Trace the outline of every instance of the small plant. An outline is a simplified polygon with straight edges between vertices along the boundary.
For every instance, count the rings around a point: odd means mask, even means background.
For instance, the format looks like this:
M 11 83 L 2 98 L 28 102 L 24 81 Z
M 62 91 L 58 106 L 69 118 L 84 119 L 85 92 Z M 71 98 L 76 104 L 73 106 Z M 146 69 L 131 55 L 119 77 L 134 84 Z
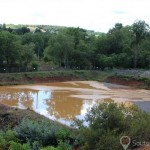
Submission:
M 58 149 L 52 146 L 48 146 L 50 147 L 46 147 L 39 150 L 58 150 Z
M 19 143 L 12 141 L 11 140 L 9 150 L 30 150 L 30 146 L 27 144 L 23 144 L 23 145 Z
M 40 150 L 41 145 L 40 144 L 38 141 L 34 141 L 34 142 L 30 144 L 31 148 L 31 150 Z
M 17 138 L 15 136 L 13 131 L 11 130 L 7 130 L 6 132 L 2 131 L 0 131 L 0 148 L 6 149 L 7 148 L 8 148 L 10 140 L 11 141 L 17 141 Z
M 45 122 L 35 122 L 28 119 L 23 119 L 21 122 L 14 130 L 16 137 L 20 139 L 22 142 L 26 142 L 33 143 L 36 141 L 40 143 L 40 144 L 44 146 L 49 145 L 57 145 L 57 140 L 55 134 L 54 134 L 57 129 L 58 131 L 58 127 L 53 125 L 50 125 Z
M 13 131 L 9 129 L 9 130 L 6 131 L 5 135 L 5 139 L 8 141 L 17 141 L 17 137 L 16 139 L 15 135 Z
M 55 135 L 57 138 L 57 140 L 67 140 L 69 138 L 70 134 L 69 130 L 68 130 L 64 128 L 58 128 L 60 129 L 56 130 Z
M 0 137 L 0 148 L 1 148 L 5 149 L 7 146 L 7 142 L 1 134 Z
M 59 143 L 57 147 L 50 146 L 45 148 L 40 149 L 42 150 L 71 150 L 71 146 L 67 143 L 65 142 L 59 141 Z
M 71 146 L 67 143 L 65 142 L 59 141 L 59 144 L 57 148 L 59 150 L 71 150 Z

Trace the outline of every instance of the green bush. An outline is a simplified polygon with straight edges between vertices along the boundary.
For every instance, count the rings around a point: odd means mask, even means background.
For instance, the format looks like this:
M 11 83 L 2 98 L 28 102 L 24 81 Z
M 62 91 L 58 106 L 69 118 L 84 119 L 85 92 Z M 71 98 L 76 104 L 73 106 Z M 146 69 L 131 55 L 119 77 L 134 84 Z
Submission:
M 7 142 L 1 135 L 0 138 L 0 148 L 1 148 L 5 149 L 7 146 Z
M 31 150 L 40 150 L 41 144 L 37 141 L 32 142 L 34 143 L 30 143 L 30 146 Z
M 59 142 L 59 141 L 66 142 L 70 144 L 72 144 L 74 141 L 75 137 L 74 135 L 69 129 L 52 124 L 49 124 L 45 122 L 35 122 L 28 119 L 23 119 L 19 125 L 14 129 L 15 136 L 23 143 L 25 143 L 29 142 L 32 149 L 38 149 L 35 147 L 48 146 L 57 146 Z
M 15 135 L 13 131 L 9 129 L 9 130 L 6 131 L 4 139 L 5 138 L 8 142 L 11 141 L 17 141 L 17 137 L 16 139 Z
M 133 146 L 136 146 L 132 142 L 133 140 L 140 141 L 144 141 L 149 142 L 150 140 L 150 115 L 144 112 L 140 111 L 137 107 L 133 106 L 129 107 L 125 107 L 123 104 L 119 105 L 115 103 L 101 103 L 103 104 L 96 105 L 90 110 L 89 111 L 86 116 L 84 121 L 87 121 L 89 125 L 85 126 L 82 124 L 79 125 L 79 135 L 82 147 L 83 150 L 105 150 L 103 149 L 112 150 L 119 150 L 122 148 L 120 142 L 120 138 L 123 136 L 129 136 L 131 139 L 131 143 L 129 148 L 133 148 Z
M 71 150 L 71 147 L 68 143 L 60 141 L 58 146 L 57 149 L 60 150 Z
M 35 122 L 28 119 L 23 119 L 21 122 L 14 130 L 16 137 L 21 141 L 25 143 L 30 142 L 28 143 L 32 143 L 36 141 L 40 143 L 40 144 L 44 146 L 47 145 L 57 145 L 57 140 L 55 134 L 54 135 L 55 131 L 59 128 L 56 126 L 47 124 L 46 122 Z
M 17 138 L 15 136 L 13 131 L 11 130 L 7 130 L 6 132 L 2 131 L 0 131 L 0 148 L 7 149 L 9 145 L 9 142 L 12 141 L 17 141 Z
M 42 150 L 58 150 L 58 149 L 52 146 L 50 146 L 45 148 L 39 149 Z
M 57 147 L 52 147 L 52 146 L 40 149 L 43 150 L 71 150 L 71 146 L 67 143 L 65 142 L 59 141 L 59 143 Z
M 19 143 L 12 141 L 11 140 L 9 150 L 30 150 L 30 148 L 28 144 L 23 144 L 23 145 Z
M 33 70 L 36 71 L 37 71 L 38 67 L 39 67 L 39 63 L 37 61 L 33 61 L 31 65 Z
M 4 148 L 3 147 L 5 146 L 5 142 L 4 135 L 5 135 L 3 131 L 1 129 L 0 131 L 0 147 Z
M 70 140 L 71 136 L 71 134 L 69 130 L 65 128 L 59 128 L 59 129 L 55 131 L 55 135 L 58 141 L 63 140 L 61 141 Z

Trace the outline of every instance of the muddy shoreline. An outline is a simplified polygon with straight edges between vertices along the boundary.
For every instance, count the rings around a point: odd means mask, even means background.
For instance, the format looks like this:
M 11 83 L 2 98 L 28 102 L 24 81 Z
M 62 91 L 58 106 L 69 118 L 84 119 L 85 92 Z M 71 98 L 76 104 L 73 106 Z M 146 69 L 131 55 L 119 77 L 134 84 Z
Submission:
M 150 103 L 150 94 L 148 90 L 141 89 L 135 88 L 135 84 L 132 84 L 132 86 L 128 86 L 117 84 L 112 84 L 107 82 L 89 81 L 76 81 L 60 82 L 50 82 L 46 83 L 42 82 L 34 84 L 11 86 L 6 86 L 0 87 L 1 97 L 1 104 L 6 105 L 12 106 L 13 109 L 9 109 L 13 112 L 18 111 L 18 108 L 22 109 L 26 109 L 27 113 L 31 113 L 29 110 L 31 109 L 38 113 L 43 115 L 49 118 L 49 119 L 53 118 L 55 120 L 62 118 L 66 119 L 72 117 L 78 116 L 83 117 L 83 116 L 79 114 L 87 111 L 84 109 L 90 106 L 97 102 L 105 102 L 109 101 L 113 102 L 129 104 L 134 103 L 141 107 L 144 110 L 149 110 L 149 107 L 147 108 L 148 105 L 144 103 Z M 8 112 L 2 109 L 1 113 L 5 113 L 1 117 L 5 116 Z M 8 93 L 10 98 L 14 100 L 12 102 L 8 97 Z M 67 111 L 63 111 L 64 108 Z M 67 110 L 66 106 L 69 108 Z M 53 109 L 53 113 L 51 112 Z

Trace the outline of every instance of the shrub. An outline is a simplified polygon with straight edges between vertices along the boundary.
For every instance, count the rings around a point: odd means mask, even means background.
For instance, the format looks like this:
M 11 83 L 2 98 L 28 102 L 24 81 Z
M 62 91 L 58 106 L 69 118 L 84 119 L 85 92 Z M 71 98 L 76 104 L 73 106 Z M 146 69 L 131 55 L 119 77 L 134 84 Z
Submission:
M 57 148 L 59 150 L 71 150 L 71 146 L 67 143 L 65 142 L 59 141 L 59 144 Z
M 67 143 L 65 142 L 59 141 L 59 145 L 56 147 L 52 147 L 52 146 L 40 149 L 43 150 L 71 150 L 71 146 Z
M 58 150 L 58 149 L 52 146 L 50 146 L 45 148 L 39 149 L 42 150 Z
M 38 141 L 34 141 L 34 142 L 30 144 L 30 146 L 31 150 L 40 150 L 41 145 Z
M 16 139 L 15 135 L 13 131 L 9 129 L 9 130 L 6 131 L 4 139 L 5 138 L 8 142 L 11 141 L 17 141 L 17 137 Z
M 150 140 L 150 115 L 144 112 L 140 111 L 137 107 L 133 106 L 129 107 L 125 107 L 123 104 L 119 105 L 115 103 L 101 103 L 103 104 L 96 105 L 90 110 L 89 111 L 86 116 L 84 121 L 87 121 L 89 124 L 89 126 L 85 126 L 82 124 L 79 125 L 79 136 L 82 142 L 82 149 L 85 150 L 92 150 L 90 149 L 97 150 L 105 150 L 103 149 L 112 150 L 117 150 L 121 149 L 120 139 L 121 137 L 126 135 L 130 137 L 132 142 L 132 140 L 141 141 L 145 141 L 149 142 Z M 131 142 L 130 147 L 133 148 L 133 143 Z
M 32 149 L 38 149 L 34 148 L 33 147 L 50 146 L 57 146 L 59 142 L 59 141 L 66 142 L 70 144 L 72 144 L 73 143 L 75 138 L 74 133 L 69 130 L 69 129 L 55 125 L 56 124 L 49 124 L 46 122 L 38 122 L 32 121 L 28 119 L 23 119 L 19 125 L 14 129 L 15 136 L 23 143 L 25 143 L 29 142 Z
M 7 143 L 5 139 L 4 138 L 5 133 L 2 131 L 0 131 L 0 148 L 1 148 L 5 149 L 7 145 Z
M 69 130 L 65 128 L 61 128 L 61 126 L 59 129 L 55 131 L 55 135 L 58 141 L 61 141 L 59 140 L 63 141 L 67 141 L 71 140 L 72 136 L 71 138 L 71 134 Z
M 15 136 L 13 131 L 11 130 L 7 130 L 6 132 L 2 131 L 0 131 L 0 148 L 7 149 L 9 145 L 9 142 L 12 141 L 16 141 L 17 140 Z
M 54 133 L 55 133 L 55 131 L 59 128 L 56 126 L 47 124 L 46 122 L 35 122 L 28 119 L 23 119 L 19 125 L 14 129 L 16 137 L 22 141 L 23 142 L 28 142 L 32 143 L 36 141 L 40 143 L 40 144 L 44 146 L 47 145 L 57 145 L 57 140 Z
M 0 138 L 0 148 L 1 148 L 5 149 L 7 146 L 7 142 L 1 135 Z
M 30 150 L 30 148 L 28 144 L 23 144 L 23 145 L 19 143 L 12 141 L 11 140 L 9 150 Z

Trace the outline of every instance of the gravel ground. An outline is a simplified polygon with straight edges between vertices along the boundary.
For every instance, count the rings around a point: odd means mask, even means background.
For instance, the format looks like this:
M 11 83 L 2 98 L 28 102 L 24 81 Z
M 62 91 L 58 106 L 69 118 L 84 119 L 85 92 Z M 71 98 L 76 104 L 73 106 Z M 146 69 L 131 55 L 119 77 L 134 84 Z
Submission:
M 115 69 L 113 70 L 115 74 L 116 73 L 122 75 L 132 75 L 141 77 L 145 77 L 150 78 L 150 70 L 146 70 L 132 69 Z
M 138 102 L 134 102 L 140 109 L 149 113 L 150 113 L 150 101 L 136 101 Z

